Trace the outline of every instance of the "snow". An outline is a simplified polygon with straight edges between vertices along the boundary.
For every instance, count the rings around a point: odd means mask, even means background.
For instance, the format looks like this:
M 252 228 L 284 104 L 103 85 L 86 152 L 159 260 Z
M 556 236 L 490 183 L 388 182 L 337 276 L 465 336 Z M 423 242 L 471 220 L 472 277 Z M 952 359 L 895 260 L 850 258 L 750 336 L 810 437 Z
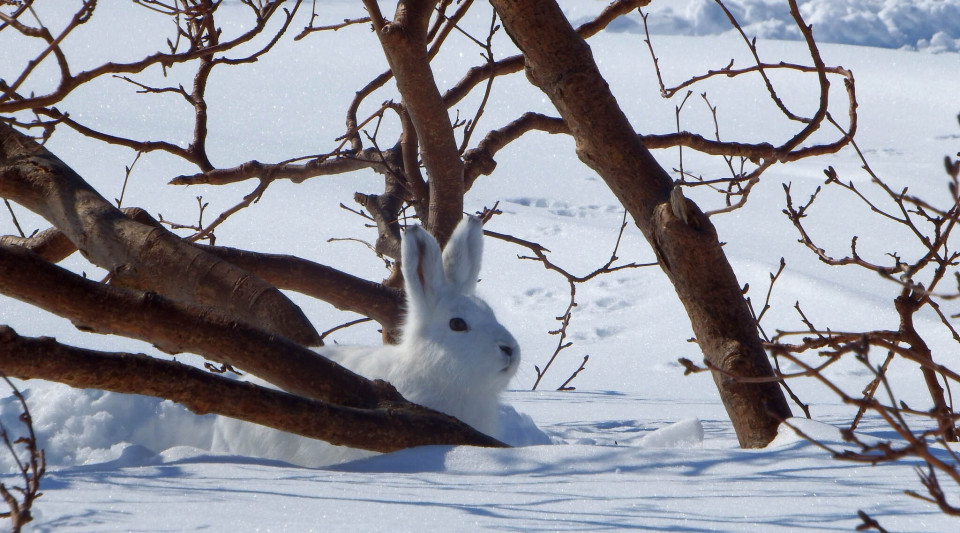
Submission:
M 663 274 L 654 267 L 620 271 L 578 287 L 570 340 L 537 392 L 528 390 L 557 343 L 551 331 L 569 296 L 566 283 L 535 263 L 515 259 L 524 250 L 491 240 L 478 288 L 522 345 L 524 361 L 504 400 L 505 439 L 520 446 L 502 450 L 432 446 L 376 456 L 341 450 L 209 416 L 197 417 L 169 401 L 21 381 L 49 466 L 35 510 L 34 531 L 241 531 L 608 530 L 631 529 L 700 531 L 852 530 L 859 508 L 895 531 L 953 531 L 957 524 L 932 506 L 904 495 L 903 489 L 921 490 L 912 460 L 874 466 L 837 461 L 787 428 L 765 450 L 741 450 L 709 376 L 684 377 L 677 358 L 699 359 L 685 314 Z M 800 3 L 830 65 L 843 65 L 855 72 L 860 106 L 858 141 L 879 176 L 931 198 L 947 197 L 942 158 L 958 151 L 960 1 L 816 0 Z M 211 151 L 215 164 L 226 167 L 251 159 L 272 161 L 331 148 L 353 92 L 386 67 L 380 53 L 354 55 L 355 47 L 376 46 L 366 28 L 354 27 L 293 42 L 288 34 L 268 56 L 246 69 L 216 69 L 211 80 Z M 782 213 L 784 183 L 791 182 L 797 199 L 812 194 L 828 164 L 869 191 L 869 181 L 851 150 L 769 170 L 743 210 L 714 219 L 740 282 L 748 283 L 756 306 L 783 256 L 787 263 L 763 327 L 793 329 L 803 327 L 792 305 L 798 300 L 814 323 L 838 329 L 897 327 L 891 304 L 900 287 L 849 269 L 826 268 L 796 241 L 796 231 Z M 570 138 L 530 133 L 497 156 L 498 170 L 479 180 L 466 198 L 468 211 L 499 203 L 503 213 L 489 227 L 546 245 L 555 261 L 578 275 L 598 267 L 609 257 L 624 213 L 602 181 L 577 160 Z M 327 242 L 328 237 L 373 237 L 336 207 L 358 191 L 377 191 L 379 177 L 359 174 L 272 185 L 262 200 L 218 229 L 218 244 L 299 255 L 377 279 L 385 274 L 377 260 L 354 243 Z M 653 41 L 668 85 L 730 61 L 749 64 L 749 53 L 710 1 L 691 0 L 651 4 Z M 675 131 L 674 101 L 661 102 L 637 14 L 590 41 L 598 62 L 635 126 L 654 133 Z M 155 131 L 174 143 L 190 140 L 189 115 L 175 98 L 137 95 L 121 80 L 103 80 L 70 97 L 64 107 L 93 124 L 132 137 Z M 234 204 L 254 186 L 171 188 L 166 180 L 194 170 L 170 157 L 148 153 L 135 166 L 125 201 L 171 218 L 194 221 L 198 195 L 210 203 L 205 220 Z M 910 251 L 909 237 L 879 223 L 850 197 L 832 191 L 811 212 L 811 228 L 828 252 L 845 253 L 854 234 L 878 262 L 891 243 Z M 786 139 L 794 126 L 769 115 L 764 90 L 754 79 L 706 84 L 726 140 Z M 169 31 L 167 20 L 126 3 L 106 6 L 72 39 L 84 44 L 76 68 L 112 51 L 119 28 L 130 29 L 130 58 L 155 26 Z M 766 60 L 804 61 L 804 48 L 789 25 L 783 1 L 743 0 L 728 3 Z M 143 342 L 78 332 L 66 321 L 0 296 L 0 321 L 24 335 L 51 335 L 68 344 L 165 356 Z M 132 154 L 58 131 L 48 145 L 108 198 L 117 197 Z M 804 432 L 839 449 L 848 446 L 838 434 L 853 414 L 829 392 L 809 381 L 796 380 L 791 386 L 811 408 L 814 420 L 793 419 Z M 479 130 L 501 126 L 528 109 L 551 113 L 548 102 L 519 75 L 498 81 Z M 787 104 L 807 113 L 817 105 L 813 80 L 773 76 Z M 465 38 L 450 36 L 460 51 L 437 57 L 437 80 L 446 87 L 461 77 L 464 55 L 480 57 Z M 291 294 L 321 331 L 342 322 L 344 317 L 323 303 Z M 837 364 L 830 376 L 847 391 L 860 391 L 870 375 L 854 360 Z M 631 224 L 617 253 L 622 262 L 649 262 L 655 258 Z M 895 369 L 898 396 L 923 399 L 922 377 L 906 364 Z M 713 134 L 707 107 L 693 97 L 682 114 L 683 127 Z M 956 351 L 930 315 L 918 319 L 938 359 Z M 319 2 L 326 22 L 356 17 L 361 9 L 356 2 Z M 583 20 L 605 5 L 593 0 L 563 1 L 570 20 Z M 863 439 L 895 438 L 881 421 L 868 417 L 857 431 Z M 18 406 L 9 396 L 0 402 L 0 419 L 10 431 L 19 431 Z M 722 165 L 685 153 L 684 167 L 706 174 L 723 172 Z M 338 342 L 374 343 L 373 327 L 342 331 Z M 591 358 L 570 392 L 553 392 L 588 354 Z M 152 71 L 140 78 L 156 84 L 186 82 L 189 73 L 174 67 L 167 82 Z M 75 256 L 64 265 L 95 278 L 100 271 Z M 47 226 L 21 209 L 17 213 L 26 231 Z M 655 154 L 666 168 L 678 166 L 676 149 Z M 386 86 L 360 115 L 395 95 Z M 718 199 L 695 192 L 689 195 L 708 208 L 718 207 Z M 499 58 L 512 52 L 502 33 L 494 48 Z M 0 215 L 0 233 L 13 233 L 8 217 Z M 0 58 L 3 74 L 23 67 Z M 1 471 L 10 471 L 11 457 L 0 453 Z M 834 82 L 833 101 L 842 102 L 842 84 Z M 2 32 L 0 48 L 9 49 L 10 32 Z M 476 98 L 459 105 L 463 117 Z
M 916 0 L 908 2 L 901 0 L 800 0 L 798 4 L 800 12 L 807 24 L 812 24 L 820 43 L 840 43 L 935 52 L 957 52 L 960 48 L 960 4 L 954 0 Z M 712 0 L 689 0 L 676 2 L 654 2 L 648 10 L 656 15 L 650 18 L 650 33 L 701 36 L 724 34 L 732 32 L 727 14 Z M 802 37 L 791 16 L 786 2 L 782 0 L 732 0 L 725 3 L 730 12 L 741 24 L 747 34 L 759 38 L 800 40 Z M 642 21 L 639 14 L 617 21 L 612 31 L 643 32 Z

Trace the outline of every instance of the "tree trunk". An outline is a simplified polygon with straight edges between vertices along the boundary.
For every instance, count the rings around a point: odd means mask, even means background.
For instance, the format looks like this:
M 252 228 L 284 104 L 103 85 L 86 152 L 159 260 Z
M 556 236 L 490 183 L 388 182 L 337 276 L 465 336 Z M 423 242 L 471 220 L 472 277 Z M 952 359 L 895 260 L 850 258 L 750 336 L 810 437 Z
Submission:
M 732 376 L 759 377 L 774 375 L 757 333 L 756 325 L 744 299 L 738 281 L 719 244 L 716 230 L 695 204 L 679 195 L 671 202 L 672 181 L 642 143 L 601 76 L 587 43 L 575 32 L 554 0 L 491 0 L 508 33 L 523 53 L 527 78 L 550 98 L 575 137 L 578 157 L 600 175 L 622 203 L 657 254 L 661 266 L 672 282 L 687 312 L 700 347 L 706 359 L 718 370 L 712 374 L 742 447 L 764 447 L 775 437 L 780 421 L 792 414 L 777 383 L 742 383 Z
M 430 0 L 408 0 L 399 2 L 393 21 L 388 22 L 384 20 L 375 1 L 364 0 L 403 100 L 403 104 L 418 138 L 422 160 L 429 177 L 429 210 L 418 210 L 429 214 L 424 225 L 443 247 L 462 217 L 464 185 L 463 180 L 463 165 L 447 110 L 432 72 L 427 46 L 429 21 L 437 2 Z

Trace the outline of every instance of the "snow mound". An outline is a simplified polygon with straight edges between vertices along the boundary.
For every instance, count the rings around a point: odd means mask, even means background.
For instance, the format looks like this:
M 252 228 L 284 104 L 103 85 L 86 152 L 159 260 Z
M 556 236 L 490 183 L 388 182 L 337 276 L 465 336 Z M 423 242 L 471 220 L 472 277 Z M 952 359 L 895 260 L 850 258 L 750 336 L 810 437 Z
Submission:
M 146 464 L 155 461 L 156 453 L 174 446 L 189 446 L 209 450 L 212 437 L 213 416 L 197 416 L 175 403 L 145 396 L 127 395 L 91 389 L 74 389 L 64 385 L 52 383 L 38 383 L 22 391 L 30 407 L 35 432 L 50 466 L 65 466 L 99 464 L 114 464 L 119 467 Z M 19 419 L 22 407 L 12 395 L 0 399 L 0 421 L 13 437 L 25 434 Z M 0 454 L 0 472 L 11 472 L 15 467 L 13 457 L 8 454 Z
M 691 418 L 663 427 L 644 436 L 640 441 L 640 445 L 647 448 L 699 448 L 703 446 L 704 428 L 699 418 Z
M 907 2 L 900 0 L 807 0 L 799 2 L 800 12 L 806 23 L 813 26 L 814 37 L 821 43 L 835 43 L 936 52 L 960 52 L 960 0 L 918 0 Z M 726 14 L 713 0 L 692 0 L 688 2 L 657 9 L 657 5 L 652 5 L 648 23 L 651 33 L 660 34 L 702 36 L 733 32 Z M 800 40 L 802 36 L 789 12 L 788 4 L 780 0 L 728 0 L 724 3 L 749 37 L 785 40 Z M 619 21 L 607 29 L 611 31 L 643 32 L 643 28 L 639 14 Z
M 173 402 L 145 396 L 127 395 L 91 389 L 75 389 L 55 383 L 38 383 L 22 392 L 31 409 L 36 435 L 51 468 L 93 466 L 99 469 L 144 466 L 218 456 L 235 460 L 247 457 L 309 467 L 318 467 L 366 458 L 376 454 L 372 452 L 335 446 L 325 442 L 285 433 L 269 428 L 214 415 L 198 416 Z M 500 408 L 502 433 L 496 437 L 513 446 L 525 446 L 551 443 L 551 439 L 535 425 L 531 417 L 503 404 Z M 14 439 L 25 432 L 19 420 L 21 405 L 12 395 L 0 399 L 0 420 Z M 14 472 L 16 467 L 13 456 L 0 453 L 0 472 Z
M 501 433 L 497 438 L 512 446 L 526 446 L 551 444 L 551 438 L 538 427 L 529 415 L 519 412 L 510 405 L 501 404 L 499 411 Z

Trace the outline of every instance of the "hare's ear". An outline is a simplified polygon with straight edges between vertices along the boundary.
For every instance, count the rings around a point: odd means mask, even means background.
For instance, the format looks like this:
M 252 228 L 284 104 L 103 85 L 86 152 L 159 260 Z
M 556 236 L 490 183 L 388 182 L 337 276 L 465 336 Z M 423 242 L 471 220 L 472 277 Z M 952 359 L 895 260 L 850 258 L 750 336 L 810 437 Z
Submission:
M 432 308 L 438 301 L 446 283 L 444 275 L 440 248 L 436 241 L 429 233 L 419 226 L 411 226 L 406 229 L 402 239 L 402 262 L 401 266 L 405 281 L 408 300 L 416 307 Z
M 465 216 L 454 231 L 443 253 L 443 268 L 447 278 L 459 293 L 468 294 L 473 292 L 477 283 L 481 266 L 483 242 L 483 234 L 482 223 L 479 218 L 471 216 Z

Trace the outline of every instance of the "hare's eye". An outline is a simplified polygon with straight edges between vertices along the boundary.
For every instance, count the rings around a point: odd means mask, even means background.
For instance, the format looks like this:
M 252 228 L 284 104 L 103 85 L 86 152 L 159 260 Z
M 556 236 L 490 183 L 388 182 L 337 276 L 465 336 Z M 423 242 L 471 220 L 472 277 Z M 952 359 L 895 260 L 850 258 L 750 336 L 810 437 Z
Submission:
M 450 319 L 449 325 L 450 329 L 454 331 L 460 332 L 467 331 L 468 327 L 464 319 L 457 317 Z

